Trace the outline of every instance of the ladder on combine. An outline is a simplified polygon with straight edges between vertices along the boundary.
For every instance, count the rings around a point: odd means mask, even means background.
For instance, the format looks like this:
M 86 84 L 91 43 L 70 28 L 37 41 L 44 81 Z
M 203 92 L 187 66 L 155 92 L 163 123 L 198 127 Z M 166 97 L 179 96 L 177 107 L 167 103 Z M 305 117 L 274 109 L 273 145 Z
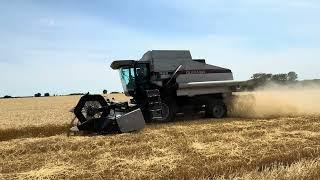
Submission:
M 148 90 L 146 91 L 148 103 L 150 115 L 150 119 L 153 120 L 159 120 L 163 119 L 162 105 L 161 100 L 160 93 L 158 89 L 153 89 L 155 90 Z

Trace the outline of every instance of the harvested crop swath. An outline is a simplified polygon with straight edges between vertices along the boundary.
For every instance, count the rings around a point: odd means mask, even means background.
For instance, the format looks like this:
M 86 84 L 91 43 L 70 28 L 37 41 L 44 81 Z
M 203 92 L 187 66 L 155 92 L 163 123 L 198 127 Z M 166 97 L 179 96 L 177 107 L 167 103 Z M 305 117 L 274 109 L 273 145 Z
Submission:
M 102 136 L 75 136 L 67 137 L 64 130 L 68 128 L 68 124 L 73 115 L 68 112 L 78 100 L 80 96 L 71 96 L 67 97 L 57 97 L 18 99 L 0 100 L 0 179 L 82 179 L 86 178 L 95 179 L 133 179 L 166 178 L 180 179 L 184 178 L 193 179 L 231 178 L 248 179 L 316 179 L 320 174 L 319 161 L 320 155 L 320 116 L 315 112 L 295 113 L 278 116 L 270 116 L 270 110 L 266 116 L 237 116 L 225 119 L 202 119 L 198 116 L 188 118 L 184 117 L 179 117 L 177 122 L 164 124 L 150 124 L 142 131 L 137 133 Z M 319 102 L 314 95 L 315 102 Z

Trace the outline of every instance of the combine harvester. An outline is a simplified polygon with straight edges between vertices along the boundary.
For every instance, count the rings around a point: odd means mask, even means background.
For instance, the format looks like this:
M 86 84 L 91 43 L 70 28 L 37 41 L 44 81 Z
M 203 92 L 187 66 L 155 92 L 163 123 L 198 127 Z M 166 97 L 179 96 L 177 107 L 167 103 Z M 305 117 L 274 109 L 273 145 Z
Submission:
M 233 80 L 232 70 L 228 69 L 206 64 L 205 59 L 192 59 L 190 51 L 162 50 L 153 50 L 145 53 L 141 59 L 137 61 L 133 60 L 117 60 L 111 63 L 111 68 L 115 70 L 119 70 L 122 84 L 125 95 L 132 97 L 131 102 L 118 103 L 107 100 L 101 95 L 84 95 L 80 100 L 74 109 L 74 114 L 79 121 L 77 125 L 71 128 L 71 131 L 88 131 L 103 134 L 121 132 L 119 133 L 131 132 L 143 129 L 146 122 L 163 122 L 174 121 L 177 112 L 196 112 L 205 111 L 206 117 L 218 118 L 222 118 L 226 116 L 228 111 L 228 105 L 232 97 L 232 92 L 235 92 L 240 83 Z

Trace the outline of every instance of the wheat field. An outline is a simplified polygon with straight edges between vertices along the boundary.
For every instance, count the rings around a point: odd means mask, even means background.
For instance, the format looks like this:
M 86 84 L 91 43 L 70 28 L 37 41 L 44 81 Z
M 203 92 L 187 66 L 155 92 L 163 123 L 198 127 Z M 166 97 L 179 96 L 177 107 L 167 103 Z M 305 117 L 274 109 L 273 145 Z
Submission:
M 227 119 L 205 119 L 197 115 L 190 117 L 179 116 L 176 122 L 164 124 L 148 124 L 144 130 L 135 133 L 100 136 L 66 136 L 66 131 L 73 116 L 69 111 L 79 101 L 80 96 L 68 96 L 33 98 L 9 99 L 0 99 L 0 179 L 320 179 L 320 121 L 319 108 L 320 92 L 314 89 L 309 92 L 296 91 L 300 98 L 292 100 L 294 95 L 287 91 L 279 94 L 258 92 L 255 95 L 257 100 L 249 111 L 240 103 L 248 103 L 245 99 L 240 98 L 237 109 Z M 114 98 L 122 101 L 127 99 L 122 95 L 118 95 Z M 303 107 L 303 101 L 307 101 Z

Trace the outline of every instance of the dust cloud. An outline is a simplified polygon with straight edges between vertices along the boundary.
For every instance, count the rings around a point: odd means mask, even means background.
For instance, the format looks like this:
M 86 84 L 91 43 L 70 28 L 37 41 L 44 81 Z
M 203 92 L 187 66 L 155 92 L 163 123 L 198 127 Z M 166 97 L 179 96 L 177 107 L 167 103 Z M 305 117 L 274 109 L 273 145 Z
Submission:
M 286 85 L 269 84 L 252 92 L 246 92 L 236 93 L 233 101 L 233 105 L 231 113 L 232 116 L 249 117 L 277 117 L 290 116 L 313 115 L 320 115 L 320 85 L 310 85 L 306 86 L 298 85 Z

